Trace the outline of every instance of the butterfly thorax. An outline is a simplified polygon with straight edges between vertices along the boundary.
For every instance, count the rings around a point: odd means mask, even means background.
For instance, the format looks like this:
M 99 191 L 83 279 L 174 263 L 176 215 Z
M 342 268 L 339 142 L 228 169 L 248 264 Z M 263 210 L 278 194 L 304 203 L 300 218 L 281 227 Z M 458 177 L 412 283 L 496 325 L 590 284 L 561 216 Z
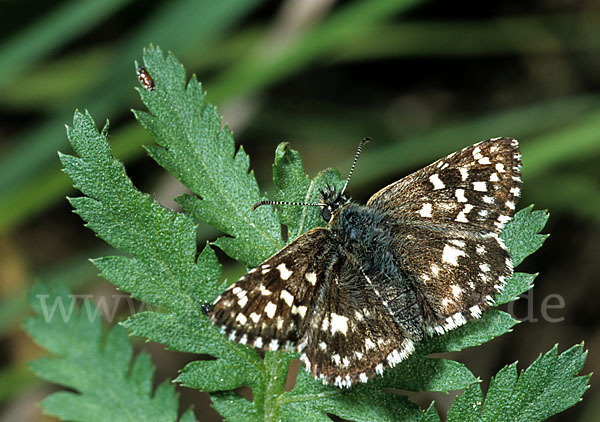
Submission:
M 334 237 L 343 248 L 340 253 L 344 255 L 349 265 L 348 269 L 349 273 L 359 272 L 363 277 L 341 277 L 349 282 L 357 284 L 347 287 L 352 290 L 358 289 L 371 291 L 373 295 L 380 297 L 400 330 L 406 336 L 414 340 L 420 340 L 423 335 L 423 318 L 422 309 L 418 302 L 416 292 L 411 282 L 401 269 L 392 253 L 394 241 L 394 233 L 389 229 L 391 224 L 383 212 L 352 202 L 348 202 L 337 211 L 330 222 L 329 227 Z

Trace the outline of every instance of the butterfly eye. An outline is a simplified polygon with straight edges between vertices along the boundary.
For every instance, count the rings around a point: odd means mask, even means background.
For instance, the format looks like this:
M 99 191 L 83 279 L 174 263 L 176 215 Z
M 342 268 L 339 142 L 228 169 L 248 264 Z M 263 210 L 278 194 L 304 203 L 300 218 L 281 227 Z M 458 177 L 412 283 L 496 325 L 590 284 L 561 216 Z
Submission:
M 332 216 L 331 207 L 328 206 L 328 207 L 323 208 L 322 212 L 321 214 L 323 219 L 327 222 L 329 222 L 330 221 Z

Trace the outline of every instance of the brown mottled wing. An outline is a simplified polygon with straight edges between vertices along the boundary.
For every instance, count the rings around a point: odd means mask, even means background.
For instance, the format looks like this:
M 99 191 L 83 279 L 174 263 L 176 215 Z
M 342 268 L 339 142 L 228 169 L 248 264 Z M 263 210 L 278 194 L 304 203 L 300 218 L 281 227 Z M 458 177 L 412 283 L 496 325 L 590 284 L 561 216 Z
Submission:
M 326 384 L 331 384 L 341 387 L 349 387 L 358 382 L 365 382 L 376 374 L 382 374 L 385 367 L 392 367 L 412 353 L 414 349 L 413 342 L 404 336 L 393 320 L 391 314 L 382 301 L 375 293 L 370 281 L 359 269 L 351 267 L 340 254 L 329 274 L 330 282 L 324 285 L 315 303 L 314 314 L 310 320 L 310 325 L 299 343 L 299 349 L 303 352 L 300 358 L 312 376 Z
M 397 233 L 394 253 L 395 259 L 414 285 L 424 304 L 427 330 L 443 332 L 462 324 L 469 318 L 476 318 L 493 300 L 492 295 L 502 290 L 505 282 L 512 274 L 512 264 L 505 246 L 498 236 L 503 226 L 510 220 L 520 193 L 520 155 L 517 141 L 509 138 L 496 138 L 473 145 L 439 160 L 424 168 L 382 189 L 371 197 L 366 206 L 383 211 L 388 215 L 391 230 Z
M 495 138 L 465 148 L 435 162 L 385 187 L 373 195 L 367 202 L 367 206 L 386 211 L 401 221 L 437 226 L 447 224 L 460 229 L 499 233 L 504 224 L 510 219 L 520 194 L 520 168 L 521 164 L 518 143 L 514 138 Z
M 309 309 L 318 296 L 324 282 L 326 267 L 324 260 L 336 246 L 328 229 L 324 228 L 316 228 L 304 234 L 261 264 L 251 270 L 216 299 L 209 314 L 213 323 L 221 328 L 231 340 L 262 349 L 275 350 L 281 347 L 295 347 L 299 338 L 306 329 Z

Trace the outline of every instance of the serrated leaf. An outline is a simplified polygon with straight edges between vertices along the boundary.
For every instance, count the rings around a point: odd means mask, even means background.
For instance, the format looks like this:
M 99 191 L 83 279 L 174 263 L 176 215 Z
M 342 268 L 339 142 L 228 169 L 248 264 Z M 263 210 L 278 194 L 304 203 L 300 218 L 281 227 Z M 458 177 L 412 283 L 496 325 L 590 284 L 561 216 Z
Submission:
M 527 256 L 533 253 L 541 247 L 548 235 L 539 234 L 544 227 L 549 217 L 548 212 L 539 210 L 533 211 L 533 205 L 526 207 L 515 214 L 512 219 L 504 228 L 500 236 L 509 250 L 514 266 L 518 266 Z
M 475 383 L 468 387 L 463 394 L 457 397 L 457 398 L 449 410 L 447 417 L 447 422 L 480 422 L 479 416 L 483 399 L 483 395 L 479 384 Z
M 328 185 L 341 189 L 345 183 L 340 178 L 339 172 L 333 169 L 322 170 L 313 180 L 309 178 L 304 171 L 302 160 L 299 153 L 291 148 L 289 143 L 280 143 L 276 150 L 273 168 L 273 178 L 276 188 L 275 199 L 279 201 L 310 203 L 317 203 L 321 201 L 320 190 Z M 280 221 L 288 227 L 288 237 L 290 241 L 312 228 L 324 225 L 320 207 L 292 206 L 280 206 L 277 211 Z
M 477 346 L 485 343 L 495 338 L 510 331 L 519 322 L 505 312 L 493 309 L 483 314 L 482 317 L 447 333 L 441 336 L 435 336 L 419 345 L 423 353 L 439 353 L 453 351 L 459 351 L 469 347 Z
M 457 400 L 448 413 L 448 421 L 513 421 L 517 420 L 521 422 L 542 421 L 576 404 L 589 387 L 588 382 L 591 376 L 577 376 L 584 364 L 587 353 L 581 344 L 572 347 L 559 355 L 556 346 L 540 357 L 517 377 L 516 363 L 501 369 L 491 382 L 481 413 L 482 401 L 481 391 L 477 383 L 470 387 Z
M 212 361 L 197 362 L 198 367 L 204 365 L 213 372 L 204 380 L 196 379 L 193 387 L 211 391 L 248 385 L 256 388 L 255 403 L 261 400 L 261 385 L 264 381 L 264 365 L 254 350 L 232 343 L 222 336 L 203 313 L 202 306 L 206 301 L 215 299 L 222 287 L 219 281 L 221 270 L 213 250 L 206 246 L 196 261 L 196 227 L 191 216 L 173 213 L 160 206 L 147 195 L 138 191 L 127 177 L 122 165 L 113 158 L 104 136 L 98 132 L 91 117 L 87 114 L 75 113 L 73 128 L 68 129 L 69 138 L 80 157 L 60 155 L 66 172 L 87 196 L 71 200 L 75 210 L 100 237 L 131 256 L 105 257 L 92 261 L 102 271 L 102 275 L 120 288 L 166 312 L 147 311 L 133 315 L 124 324 L 133 333 L 164 344 L 175 350 L 211 355 L 219 359 L 225 359 L 228 365 L 216 368 Z M 236 367 L 242 375 L 231 380 L 230 367 Z M 217 382 L 219 378 L 228 379 L 226 383 Z
M 178 401 L 173 385 L 166 381 L 159 385 L 153 395 L 152 386 L 154 368 L 148 355 L 142 352 L 132 361 L 132 347 L 123 328 L 115 325 L 103 339 L 101 320 L 92 303 L 86 300 L 80 310 L 75 307 L 75 299 L 65 287 L 38 283 L 30 291 L 30 302 L 37 315 L 24 321 L 24 328 L 36 342 L 56 356 L 43 358 L 32 362 L 29 367 L 37 376 L 72 389 L 77 393 L 64 391 L 51 394 L 40 403 L 46 413 L 65 420 L 90 421 L 177 421 Z M 181 420 L 190 420 L 190 410 Z
M 359 385 L 349 390 L 340 390 L 314 381 L 307 372 L 301 371 L 297 379 L 296 386 L 292 391 L 282 394 L 278 401 L 280 407 L 278 415 L 280 420 L 299 421 L 325 421 L 330 420 L 325 414 L 333 414 L 339 417 L 355 421 L 379 421 L 418 420 L 421 414 L 420 410 L 404 396 L 383 391 L 379 388 L 370 388 L 365 385 Z
M 428 408 L 423 414 L 419 422 L 440 422 L 440 418 L 436 410 L 433 401 Z
M 171 53 L 165 58 L 160 48 L 150 47 L 144 51 L 144 65 L 154 78 L 156 89 L 152 91 L 138 89 L 149 112 L 134 111 L 136 118 L 147 129 L 158 144 L 147 147 L 149 154 L 162 166 L 189 188 L 197 197 L 187 195 L 179 198 L 179 202 L 186 211 L 231 237 L 221 237 L 215 243 L 231 257 L 250 266 L 256 265 L 283 246 L 279 222 L 270 206 L 255 212 L 251 211 L 251 206 L 262 199 L 253 172 L 249 172 L 249 158 L 240 147 L 236 153 L 232 132 L 226 127 L 222 128 L 221 117 L 214 106 L 206 102 L 206 94 L 194 76 L 187 84 L 184 68 Z

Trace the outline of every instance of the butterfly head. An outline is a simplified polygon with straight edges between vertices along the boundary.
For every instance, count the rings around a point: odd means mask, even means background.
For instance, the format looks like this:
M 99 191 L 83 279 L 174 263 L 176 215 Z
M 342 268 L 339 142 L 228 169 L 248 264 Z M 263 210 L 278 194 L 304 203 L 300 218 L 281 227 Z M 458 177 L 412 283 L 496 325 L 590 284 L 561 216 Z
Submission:
M 350 198 L 342 192 L 337 190 L 333 187 L 327 184 L 326 187 L 320 190 L 322 206 L 322 210 L 321 215 L 326 222 L 330 222 L 330 221 L 337 210 L 341 208 L 346 203 L 350 202 Z
M 359 155 L 364 144 L 365 144 L 371 140 L 370 138 L 364 138 L 360 143 L 354 158 L 354 160 L 347 179 L 341 191 L 339 191 L 334 187 L 327 184 L 325 188 L 320 190 L 321 198 L 321 203 L 294 202 L 263 200 L 253 205 L 252 210 L 254 210 L 263 205 L 288 205 L 311 206 L 317 206 L 322 207 L 321 215 L 326 222 L 329 223 L 336 212 L 344 205 L 350 202 L 350 198 L 346 195 L 344 193 L 354 170 Z

